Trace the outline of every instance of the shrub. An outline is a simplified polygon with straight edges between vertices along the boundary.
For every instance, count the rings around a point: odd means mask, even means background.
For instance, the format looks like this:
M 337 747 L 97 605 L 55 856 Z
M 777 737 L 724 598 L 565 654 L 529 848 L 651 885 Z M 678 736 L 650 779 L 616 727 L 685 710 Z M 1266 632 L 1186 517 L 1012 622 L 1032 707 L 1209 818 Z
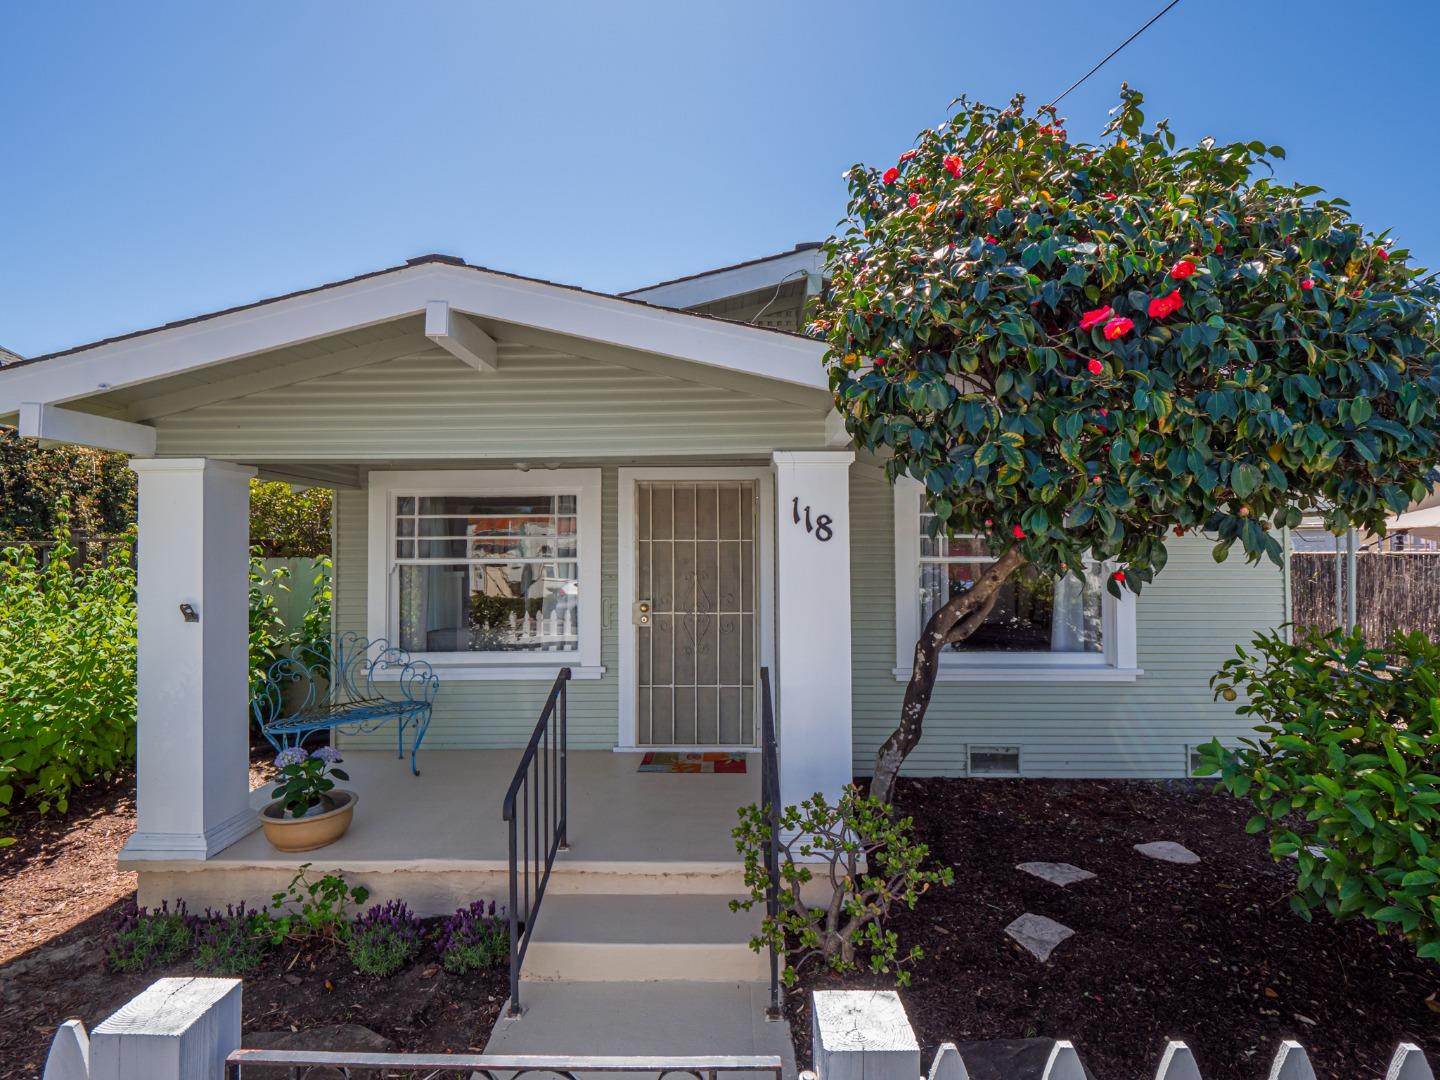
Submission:
M 1307 921 L 1318 907 L 1338 918 L 1365 916 L 1383 932 L 1396 930 L 1414 943 L 1422 957 L 1440 958 L 1440 853 L 1434 846 L 1440 800 L 1440 645 L 1421 634 L 1395 634 L 1387 651 L 1367 647 L 1360 633 L 1306 631 L 1290 644 L 1278 632 L 1256 636 L 1252 651 L 1240 650 L 1211 681 L 1217 694 L 1233 701 L 1238 687 L 1247 698 L 1237 711 L 1260 720 L 1257 739 L 1244 739 L 1239 749 L 1227 749 L 1214 740 L 1202 750 L 1201 774 L 1219 774 L 1222 788 L 1251 801 L 1259 812 L 1247 824 L 1249 832 L 1267 832 L 1273 858 L 1295 858 L 1298 875 L 1290 906 Z
M 258 966 L 273 943 L 274 923 L 264 910 L 248 909 L 243 901 L 238 905 L 228 905 L 223 913 L 206 908 L 204 918 L 197 924 L 194 936 L 196 965 L 201 970 L 229 976 L 246 974 Z
M 288 483 L 252 480 L 250 487 L 250 541 L 261 557 L 317 557 L 329 554 L 332 493 L 329 489 L 314 487 L 296 491 Z
M 951 868 L 922 869 L 929 847 L 913 840 L 913 819 L 892 817 L 888 805 L 849 786 L 834 807 L 819 793 L 783 811 L 781 821 L 782 840 L 780 914 L 763 918 L 761 934 L 749 943 L 757 951 L 773 946 L 783 954 L 791 952 L 783 977 L 792 986 L 805 962 L 818 958 L 840 973 L 856 970 L 863 953 L 871 972 L 893 974 L 899 985 L 909 985 L 908 966 L 924 956 L 917 944 L 902 955 L 897 935 L 884 924 L 897 903 L 912 909 L 921 894 L 934 885 L 953 883 Z M 764 809 L 753 804 L 740 810 L 741 822 L 732 832 L 744 861 L 748 899 L 731 901 L 731 910 L 746 910 L 765 904 L 768 879 L 764 859 L 770 828 Z M 795 860 L 797 854 L 802 861 L 821 864 L 820 880 L 831 882 L 831 895 L 823 907 L 810 908 L 803 900 L 802 889 L 816 877 L 809 866 Z
M 301 865 L 285 890 L 273 894 L 270 907 L 276 913 L 272 918 L 275 935 L 279 938 L 301 939 L 316 938 L 331 941 L 343 940 L 349 921 L 350 904 L 361 905 L 369 898 L 369 890 L 363 886 L 349 886 L 341 874 L 328 874 L 315 881 L 309 880 L 310 863 Z
M 40 540 L 50 539 L 63 522 L 80 534 L 114 536 L 127 532 L 134 525 L 136 478 L 125 455 L 74 446 L 41 447 L 35 440 L 21 437 L 14 428 L 0 427 L 0 538 Z
M 130 902 L 118 915 L 107 956 L 111 969 L 120 973 L 135 973 L 173 962 L 189 951 L 194 941 L 194 921 L 188 913 L 184 901 L 180 899 L 172 910 L 165 901 L 159 909 L 150 910 Z
M 350 928 L 345 941 L 348 954 L 361 974 L 380 977 L 392 975 L 412 960 L 418 954 L 423 938 L 420 922 L 403 901 L 393 900 L 383 905 L 376 905 L 360 916 Z
M 284 567 L 267 568 L 258 547 L 252 547 L 249 566 L 249 584 L 248 595 L 250 695 L 252 699 L 263 690 L 265 680 L 272 665 L 286 653 L 289 641 L 277 594 L 289 591 L 288 579 L 291 573 Z
M 502 908 L 498 913 L 495 901 L 476 900 L 466 907 L 460 908 L 442 924 L 436 937 L 436 947 L 445 971 L 456 974 L 495 967 L 509 959 L 509 925 Z
M 135 585 L 128 544 L 115 546 L 104 561 L 72 568 L 68 519 L 62 509 L 51 557 L 42 565 L 33 550 L 7 549 L 0 553 L 0 723 L 0 814 L 17 792 L 37 802 L 40 811 L 67 810 L 69 791 L 95 777 L 110 775 L 133 762 L 135 754 Z

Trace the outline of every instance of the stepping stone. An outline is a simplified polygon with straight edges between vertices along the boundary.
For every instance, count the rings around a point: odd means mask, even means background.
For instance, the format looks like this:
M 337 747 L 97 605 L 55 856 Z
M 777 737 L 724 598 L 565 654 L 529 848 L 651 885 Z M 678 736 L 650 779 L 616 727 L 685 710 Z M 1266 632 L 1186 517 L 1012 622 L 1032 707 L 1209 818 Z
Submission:
M 1073 930 L 1049 918 L 1026 912 L 1004 929 L 1006 934 L 1042 962 L 1047 962 L 1055 948 L 1074 934 Z
M 1147 857 L 1176 864 L 1189 865 L 1198 864 L 1201 860 L 1199 856 L 1182 845 L 1168 841 L 1159 841 L 1134 845 L 1135 850 Z
M 1093 873 L 1068 863 L 1036 862 L 1017 864 L 1016 869 L 1063 887 L 1096 877 Z

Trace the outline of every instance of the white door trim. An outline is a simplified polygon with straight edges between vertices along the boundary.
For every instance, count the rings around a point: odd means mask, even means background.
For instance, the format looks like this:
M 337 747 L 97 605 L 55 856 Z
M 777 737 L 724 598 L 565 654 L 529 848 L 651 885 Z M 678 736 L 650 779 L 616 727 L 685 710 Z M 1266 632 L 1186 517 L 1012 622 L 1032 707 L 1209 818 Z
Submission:
M 649 480 L 692 481 L 752 480 L 757 482 L 758 506 L 757 537 L 759 541 L 759 664 L 774 669 L 774 490 L 772 469 L 768 463 L 754 466 L 719 467 L 678 466 L 625 468 L 618 469 L 618 536 L 617 541 L 618 599 L 616 611 L 618 636 L 618 750 L 641 750 L 638 740 L 637 711 L 637 637 L 631 616 L 636 599 L 635 481 Z M 705 747 L 683 747 L 690 751 L 713 749 Z M 739 752 L 745 747 L 724 747 Z

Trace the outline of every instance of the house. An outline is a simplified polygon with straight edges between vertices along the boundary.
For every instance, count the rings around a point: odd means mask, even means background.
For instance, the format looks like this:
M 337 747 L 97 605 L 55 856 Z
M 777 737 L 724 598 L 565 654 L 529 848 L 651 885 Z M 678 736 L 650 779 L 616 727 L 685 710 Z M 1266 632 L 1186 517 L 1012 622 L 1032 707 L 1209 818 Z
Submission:
M 566 910 L 567 899 L 598 893 L 661 938 L 675 926 L 644 906 L 653 896 L 682 894 L 691 924 L 718 923 L 741 880 L 729 834 L 736 807 L 758 798 L 758 767 L 732 775 L 637 774 L 636 751 L 755 751 L 762 733 L 761 668 L 773 686 L 782 799 L 841 791 L 894 726 L 917 630 L 929 605 L 967 580 L 987 557 L 960 540 L 938 545 L 923 538 L 924 505 L 915 484 L 887 484 L 878 461 L 853 451 L 832 409 L 820 344 L 795 334 L 822 270 L 819 251 L 800 249 L 613 297 L 428 255 L 385 270 L 7 365 L 0 373 L 0 422 L 19 421 L 25 434 L 129 452 L 139 479 L 139 824 L 121 859 L 139 872 L 142 901 L 182 894 L 194 904 L 267 897 L 302 862 L 336 868 L 430 912 L 480 892 L 503 897 L 509 873 L 499 805 L 559 669 L 568 665 L 569 843 L 556 862 L 545 918 L 559 939 L 537 943 L 525 962 L 550 973 L 592 962 L 578 951 L 607 906 Z M 1204 539 L 1174 539 L 1168 568 L 1142 598 L 1107 596 L 1099 569 L 1084 581 L 1015 580 L 980 634 L 948 655 L 912 773 L 960 776 L 1185 777 L 1195 745 L 1247 729 L 1206 683 L 1237 643 L 1286 617 L 1285 576 L 1273 566 L 1214 562 Z M 247 480 L 254 476 L 333 487 L 336 629 L 393 641 L 433 664 L 442 682 L 416 776 L 394 759 L 392 730 L 341 737 L 360 802 L 350 834 L 314 856 L 279 856 L 255 831 L 245 726 Z M 729 976 L 751 971 L 741 937 L 713 968 Z

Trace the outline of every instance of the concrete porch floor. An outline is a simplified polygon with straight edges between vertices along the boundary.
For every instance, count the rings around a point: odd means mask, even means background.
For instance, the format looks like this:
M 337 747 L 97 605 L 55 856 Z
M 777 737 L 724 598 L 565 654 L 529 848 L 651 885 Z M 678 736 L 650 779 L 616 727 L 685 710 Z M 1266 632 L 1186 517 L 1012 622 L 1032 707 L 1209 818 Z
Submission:
M 384 751 L 345 752 L 346 787 L 359 795 L 352 826 L 339 841 L 315 852 L 277 852 L 257 829 L 206 861 L 121 861 L 125 868 L 141 871 L 141 903 L 184 895 L 191 902 L 267 901 L 305 863 L 313 876 L 334 870 L 370 888 L 376 901 L 402 897 L 423 914 L 443 914 L 479 895 L 504 900 L 508 889 L 508 835 L 501 815 L 504 795 L 520 758 L 520 750 L 420 750 L 420 776 L 411 775 L 409 762 Z M 557 857 L 551 892 L 651 893 L 741 891 L 742 867 L 730 835 L 739 807 L 759 800 L 759 756 L 748 755 L 746 774 L 639 773 L 641 754 L 574 750 L 569 756 L 569 849 Z M 251 793 L 257 811 L 268 799 L 268 785 Z

